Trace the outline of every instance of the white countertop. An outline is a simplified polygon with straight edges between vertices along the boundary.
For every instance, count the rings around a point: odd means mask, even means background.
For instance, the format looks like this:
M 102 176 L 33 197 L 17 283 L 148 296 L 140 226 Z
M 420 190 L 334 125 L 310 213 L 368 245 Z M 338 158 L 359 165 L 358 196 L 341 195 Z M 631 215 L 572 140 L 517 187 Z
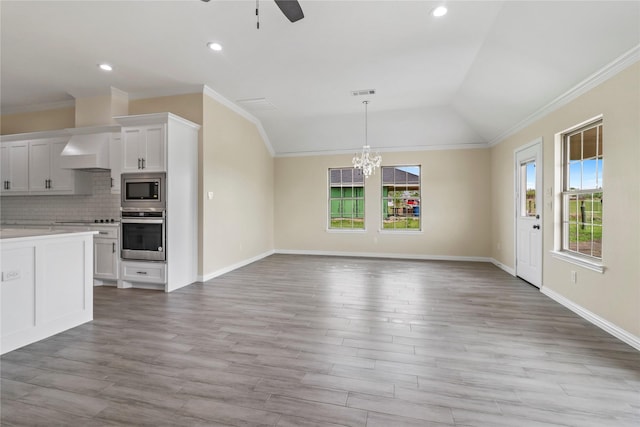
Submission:
M 97 223 L 90 221 L 42 221 L 20 220 L 3 220 L 0 224 L 0 228 L 11 228 L 15 229 L 20 228 L 29 228 L 33 227 L 42 229 L 48 227 L 51 229 L 69 227 L 75 227 L 80 226 L 89 228 L 100 227 L 120 227 L 120 221 L 105 223 Z
M 97 234 L 97 231 L 84 231 L 54 230 L 33 229 L 17 228 L 0 228 L 0 239 L 4 241 L 7 240 L 15 241 L 20 240 L 27 240 L 45 238 L 51 238 L 63 235 L 70 235 L 68 234 L 80 235 L 84 234 L 91 235 Z

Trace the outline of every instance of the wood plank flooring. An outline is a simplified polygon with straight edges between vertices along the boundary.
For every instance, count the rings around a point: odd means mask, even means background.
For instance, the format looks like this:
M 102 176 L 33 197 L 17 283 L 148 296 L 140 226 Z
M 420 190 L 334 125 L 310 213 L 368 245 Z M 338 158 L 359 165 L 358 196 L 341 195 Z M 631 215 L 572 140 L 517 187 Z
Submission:
M 86 426 L 138 425 L 215 426 L 368 426 L 614 426 L 640 426 L 640 353 L 570 312 L 525 283 L 488 264 L 274 255 L 203 284 L 195 284 L 170 294 L 136 289 L 95 288 L 95 321 L 2 356 L 1 361 L 1 425 Z

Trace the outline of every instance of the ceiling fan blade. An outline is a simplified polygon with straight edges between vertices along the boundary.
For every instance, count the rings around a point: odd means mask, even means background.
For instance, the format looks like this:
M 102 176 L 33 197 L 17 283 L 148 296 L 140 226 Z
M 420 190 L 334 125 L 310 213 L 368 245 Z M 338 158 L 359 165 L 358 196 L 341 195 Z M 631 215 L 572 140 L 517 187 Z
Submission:
M 291 22 L 295 22 L 305 17 L 298 1 L 296 0 L 274 0 L 277 5 L 283 13 Z

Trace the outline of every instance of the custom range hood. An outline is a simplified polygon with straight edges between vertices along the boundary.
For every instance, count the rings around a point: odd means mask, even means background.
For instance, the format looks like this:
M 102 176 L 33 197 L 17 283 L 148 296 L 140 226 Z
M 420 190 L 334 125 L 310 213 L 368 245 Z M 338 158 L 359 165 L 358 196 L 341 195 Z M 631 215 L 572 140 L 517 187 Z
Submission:
M 72 94 L 75 98 L 75 128 L 65 129 L 71 137 L 61 154 L 61 167 L 67 169 L 73 169 L 89 171 L 97 171 L 111 169 L 110 162 L 110 143 L 113 133 L 119 133 L 121 128 L 113 119 L 114 116 L 128 115 L 128 94 L 114 87 L 110 87 L 102 93 L 94 94 L 90 96 L 78 96 Z
M 110 154 L 109 149 L 112 133 L 121 131 L 119 126 L 104 126 L 100 127 L 91 127 L 67 129 L 67 132 L 71 133 L 71 137 L 61 153 L 60 163 L 62 168 L 79 170 L 92 171 L 106 170 L 110 169 Z

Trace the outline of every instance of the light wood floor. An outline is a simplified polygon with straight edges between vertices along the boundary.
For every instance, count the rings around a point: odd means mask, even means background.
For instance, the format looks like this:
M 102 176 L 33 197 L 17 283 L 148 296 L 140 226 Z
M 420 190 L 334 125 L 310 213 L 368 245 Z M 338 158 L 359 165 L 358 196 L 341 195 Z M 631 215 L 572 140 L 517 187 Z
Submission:
M 95 321 L 1 357 L 2 396 L 1 425 L 60 425 L 83 426 L 107 425 L 252 426 L 545 426 L 640 426 L 640 353 L 552 301 L 532 287 L 489 264 L 275 255 L 203 284 L 196 284 L 170 294 L 154 291 L 95 288 Z

